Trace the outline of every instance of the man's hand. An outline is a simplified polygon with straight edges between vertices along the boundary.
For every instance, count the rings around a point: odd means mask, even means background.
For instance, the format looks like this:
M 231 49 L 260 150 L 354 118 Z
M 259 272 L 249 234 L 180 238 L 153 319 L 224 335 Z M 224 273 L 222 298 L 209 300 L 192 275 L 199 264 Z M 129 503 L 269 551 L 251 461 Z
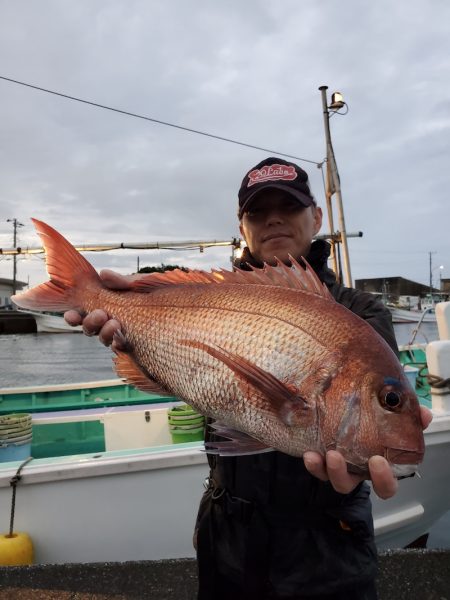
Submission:
M 323 481 L 329 481 L 337 492 L 344 494 L 349 493 L 364 479 L 360 476 L 348 473 L 346 463 L 344 457 L 337 451 L 331 450 L 327 452 L 325 460 L 319 453 L 313 452 L 306 452 L 303 457 L 307 470 L 314 476 Z M 389 498 L 395 495 L 398 487 L 398 481 L 394 476 L 390 466 L 386 459 L 381 456 L 374 456 L 369 459 L 368 465 L 374 491 L 380 498 L 385 499 Z M 426 408 L 421 406 L 422 429 L 426 429 L 432 420 L 432 413 Z
M 105 311 L 97 309 L 85 316 L 74 310 L 67 311 L 63 316 L 68 324 L 74 326 L 82 324 L 84 333 L 89 336 L 99 335 L 99 340 L 106 346 L 112 346 L 112 350 L 117 350 L 122 349 L 117 338 L 113 340 L 115 331 L 120 330 L 121 325 L 117 320 L 111 319 Z M 126 290 L 130 288 L 130 284 L 134 278 L 133 276 L 124 276 L 109 270 L 103 270 L 100 274 L 103 284 L 107 287 L 114 290 Z

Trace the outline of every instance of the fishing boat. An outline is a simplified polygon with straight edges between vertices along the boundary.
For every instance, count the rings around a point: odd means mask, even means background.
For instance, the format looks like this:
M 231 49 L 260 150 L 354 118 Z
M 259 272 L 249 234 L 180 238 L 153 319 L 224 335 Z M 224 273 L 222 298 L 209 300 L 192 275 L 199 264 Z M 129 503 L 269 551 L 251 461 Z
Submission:
M 16 530 L 29 532 L 34 542 L 37 563 L 55 563 L 152 560 L 195 556 L 191 541 L 196 511 L 208 471 L 207 462 L 201 441 L 174 441 L 168 426 L 168 412 L 180 404 L 177 399 L 154 396 L 125 397 L 132 391 L 120 380 L 87 385 L 59 392 L 55 386 L 46 390 L 14 389 L 0 390 L 0 405 L 4 411 L 31 412 L 33 424 L 32 460 L 22 467 L 15 503 Z M 450 509 L 450 400 L 448 388 L 430 388 L 428 369 L 437 350 L 444 354 L 443 369 L 433 363 L 433 374 L 441 381 L 450 376 L 448 371 L 450 347 L 450 303 L 446 303 L 440 317 L 446 321 L 439 329 L 441 341 L 401 348 L 401 359 L 422 403 L 433 408 L 434 419 L 425 433 L 426 454 L 418 476 L 401 480 L 397 494 L 389 500 L 381 500 L 373 494 L 374 520 L 378 549 L 405 547 L 426 534 L 434 523 Z M 24 462 L 24 458 L 16 461 L 0 463 L 0 520 L 5 531 L 11 519 L 11 480 Z
M 33 413 L 76 410 L 123 405 L 158 403 L 167 399 L 155 394 L 145 393 L 126 383 L 121 379 L 116 378 L 110 379 L 80 383 L 0 388 L 0 416 L 12 412 Z M 172 396 L 171 401 L 176 399 Z
M 442 293 L 433 295 L 429 294 L 420 300 L 416 306 L 411 306 L 392 304 L 388 302 L 386 292 L 381 295 L 383 301 L 389 309 L 394 323 L 436 323 L 436 319 L 435 308 L 437 304 L 447 301 L 449 295 Z
M 135 407 L 141 409 L 146 415 L 151 405 L 163 405 L 167 407 L 181 403 L 177 398 L 144 393 L 116 378 L 112 379 L 74 384 L 47 385 L 0 389 L 0 416 L 23 413 L 32 414 L 32 426 L 33 434 L 30 451 L 33 458 L 40 458 L 64 456 L 76 454 L 102 452 L 108 449 L 116 449 L 117 443 L 111 441 L 111 430 L 104 427 L 104 422 L 113 421 L 118 413 L 124 422 L 132 415 L 136 415 Z M 127 448 L 152 445 L 159 445 L 160 435 L 139 441 L 138 430 L 134 428 L 125 442 Z M 171 442 L 168 434 L 165 439 L 166 443 Z
M 19 311 L 27 314 L 33 317 L 36 323 L 37 330 L 38 334 L 42 332 L 47 333 L 73 333 L 82 332 L 82 326 L 72 326 L 67 323 L 66 322 L 61 314 L 29 310 L 19 309 Z
M 426 308 L 423 310 L 416 310 L 412 309 L 400 308 L 388 305 L 388 307 L 391 313 L 393 323 L 416 323 L 414 322 L 436 323 L 436 319 L 434 307 Z

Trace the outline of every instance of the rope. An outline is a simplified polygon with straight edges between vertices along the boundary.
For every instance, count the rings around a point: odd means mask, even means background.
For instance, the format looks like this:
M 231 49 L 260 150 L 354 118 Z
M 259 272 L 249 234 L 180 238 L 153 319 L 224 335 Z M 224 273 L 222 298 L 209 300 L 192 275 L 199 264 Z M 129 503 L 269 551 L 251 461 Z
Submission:
M 428 374 L 427 379 L 430 385 L 436 389 L 441 389 L 448 388 L 450 392 L 450 377 L 445 379 L 436 375 Z
M 15 475 L 10 479 L 10 484 L 13 489 L 12 494 L 12 498 L 11 513 L 10 522 L 9 537 L 13 537 L 13 528 L 15 511 L 16 491 L 16 487 L 20 480 L 22 476 L 20 475 L 21 471 L 34 457 L 29 457 L 20 465 Z

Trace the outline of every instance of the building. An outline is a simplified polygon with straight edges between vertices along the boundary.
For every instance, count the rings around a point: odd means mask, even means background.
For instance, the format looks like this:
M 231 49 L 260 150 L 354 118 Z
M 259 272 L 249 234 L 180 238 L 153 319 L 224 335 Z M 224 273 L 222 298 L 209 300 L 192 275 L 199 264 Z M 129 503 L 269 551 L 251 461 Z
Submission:
M 445 294 L 450 295 L 450 278 L 441 278 L 440 282 L 441 286 L 441 291 Z
M 0 278 L 0 308 L 12 308 L 11 300 L 10 299 L 13 294 L 13 283 L 14 283 L 12 279 Z M 16 290 L 21 290 L 29 284 L 16 280 Z
M 422 284 L 400 277 L 383 277 L 381 278 L 360 279 L 355 281 L 355 288 L 364 291 L 370 292 L 381 296 L 385 303 L 394 304 L 400 304 L 410 308 L 418 304 L 420 307 L 420 300 L 430 296 L 430 286 Z M 442 289 L 444 293 L 450 293 L 446 290 L 450 287 L 450 280 L 441 279 Z M 441 290 L 433 288 L 433 294 L 439 295 Z M 443 286 L 446 282 L 447 287 Z

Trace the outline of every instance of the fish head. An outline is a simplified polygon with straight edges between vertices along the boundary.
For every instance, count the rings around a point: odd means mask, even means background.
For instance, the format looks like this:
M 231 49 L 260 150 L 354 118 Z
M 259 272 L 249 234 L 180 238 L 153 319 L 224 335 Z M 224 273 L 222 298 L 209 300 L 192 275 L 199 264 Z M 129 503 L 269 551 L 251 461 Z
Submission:
M 390 360 L 384 367 L 372 369 L 364 374 L 353 372 L 350 379 L 348 373 L 341 375 L 346 378 L 347 385 L 339 384 L 340 392 L 344 402 L 339 411 L 334 414 L 335 421 L 332 442 L 327 444 L 328 449 L 333 448 L 342 453 L 346 459 L 350 471 L 368 475 L 367 461 L 370 457 L 376 455 L 384 456 L 390 462 L 394 475 L 407 475 L 416 471 L 418 464 L 422 461 L 425 447 L 419 401 L 400 364 Z M 334 394 L 332 385 L 328 393 Z
M 383 455 L 393 467 L 394 474 L 401 475 L 409 474 L 417 470 L 417 465 L 423 461 L 425 446 L 419 400 L 400 364 L 396 373 L 376 377 L 376 396 L 377 404 L 374 411 L 381 442 L 384 451 Z

